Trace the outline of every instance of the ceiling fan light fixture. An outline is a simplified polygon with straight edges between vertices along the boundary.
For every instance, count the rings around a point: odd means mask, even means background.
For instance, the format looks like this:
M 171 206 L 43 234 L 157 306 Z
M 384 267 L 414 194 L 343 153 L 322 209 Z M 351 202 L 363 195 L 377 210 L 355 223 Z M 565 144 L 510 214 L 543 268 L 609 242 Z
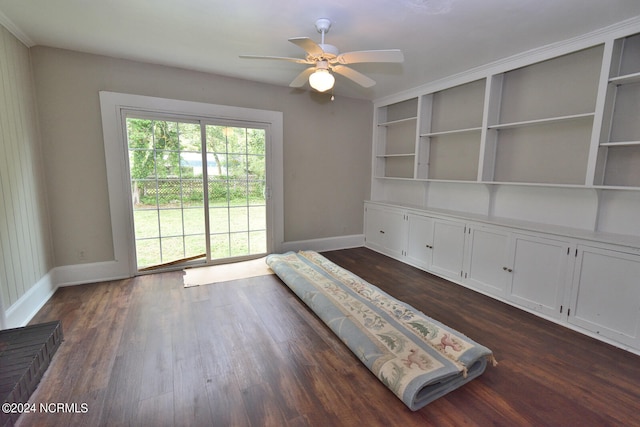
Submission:
M 309 76 L 309 83 L 312 88 L 320 92 L 324 92 L 330 89 L 334 86 L 335 81 L 335 77 L 326 69 L 318 69 Z

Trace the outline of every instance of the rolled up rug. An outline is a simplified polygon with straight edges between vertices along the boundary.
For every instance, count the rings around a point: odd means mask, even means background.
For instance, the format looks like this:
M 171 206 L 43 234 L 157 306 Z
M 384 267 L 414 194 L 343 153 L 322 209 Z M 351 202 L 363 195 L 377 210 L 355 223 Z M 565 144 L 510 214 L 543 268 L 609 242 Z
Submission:
M 280 278 L 348 347 L 377 378 L 411 409 L 415 411 L 477 377 L 483 373 L 488 362 L 496 364 L 492 351 L 462 334 L 431 318 L 409 305 L 394 298 L 385 292 L 313 251 L 303 251 L 268 255 L 265 261 Z

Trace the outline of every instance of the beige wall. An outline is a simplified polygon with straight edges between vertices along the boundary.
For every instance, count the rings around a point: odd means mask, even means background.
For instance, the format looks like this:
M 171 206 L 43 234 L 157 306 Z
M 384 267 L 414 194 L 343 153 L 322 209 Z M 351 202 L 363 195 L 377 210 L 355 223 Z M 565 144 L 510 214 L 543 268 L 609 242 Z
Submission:
M 38 131 L 29 50 L 5 29 L 0 25 L 0 297 L 5 309 L 9 309 L 21 297 L 47 274 L 52 267 L 52 252 L 44 193 L 41 161 L 38 139 Z
M 282 111 L 284 116 L 284 202 L 285 242 L 363 233 L 363 200 L 369 196 L 370 182 L 372 106 L 370 102 L 338 97 L 332 102 L 324 95 L 185 70 L 51 48 L 37 47 L 31 49 L 38 108 L 40 117 L 45 172 L 56 266 L 112 260 L 113 251 L 98 91 L 102 90 L 261 109 Z M 79 251 L 84 252 L 84 259 L 80 259 Z

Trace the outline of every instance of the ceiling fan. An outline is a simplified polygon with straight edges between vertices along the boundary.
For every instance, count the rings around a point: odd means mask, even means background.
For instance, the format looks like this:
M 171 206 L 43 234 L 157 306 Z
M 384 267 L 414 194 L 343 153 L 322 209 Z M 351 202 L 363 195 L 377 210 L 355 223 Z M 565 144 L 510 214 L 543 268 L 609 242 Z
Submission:
M 308 79 L 311 87 L 320 92 L 324 92 L 332 88 L 335 82 L 332 72 L 343 76 L 366 88 L 371 87 L 376 84 L 374 80 L 355 70 L 346 66 L 348 64 L 377 62 L 382 63 L 400 63 L 404 61 L 404 57 L 402 51 L 398 49 L 357 51 L 340 53 L 336 47 L 325 43 L 324 39 L 331 26 L 331 20 L 324 18 L 316 20 L 315 27 L 321 35 L 320 45 L 306 36 L 287 39 L 306 51 L 305 59 L 273 56 L 241 55 L 240 58 L 282 60 L 302 64 L 313 65 L 303 71 L 288 85 L 295 88 L 302 87 Z

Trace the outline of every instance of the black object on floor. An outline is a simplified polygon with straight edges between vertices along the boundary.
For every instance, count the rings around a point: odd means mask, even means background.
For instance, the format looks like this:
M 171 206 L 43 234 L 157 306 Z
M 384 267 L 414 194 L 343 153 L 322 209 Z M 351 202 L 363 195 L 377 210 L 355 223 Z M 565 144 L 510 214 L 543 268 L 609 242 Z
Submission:
M 62 326 L 59 321 L 45 323 L 0 331 L 0 398 L 2 398 L 3 409 L 0 413 L 0 426 L 7 427 L 15 424 L 20 414 L 11 404 L 22 404 L 27 403 L 49 365 L 53 356 L 63 340 Z

